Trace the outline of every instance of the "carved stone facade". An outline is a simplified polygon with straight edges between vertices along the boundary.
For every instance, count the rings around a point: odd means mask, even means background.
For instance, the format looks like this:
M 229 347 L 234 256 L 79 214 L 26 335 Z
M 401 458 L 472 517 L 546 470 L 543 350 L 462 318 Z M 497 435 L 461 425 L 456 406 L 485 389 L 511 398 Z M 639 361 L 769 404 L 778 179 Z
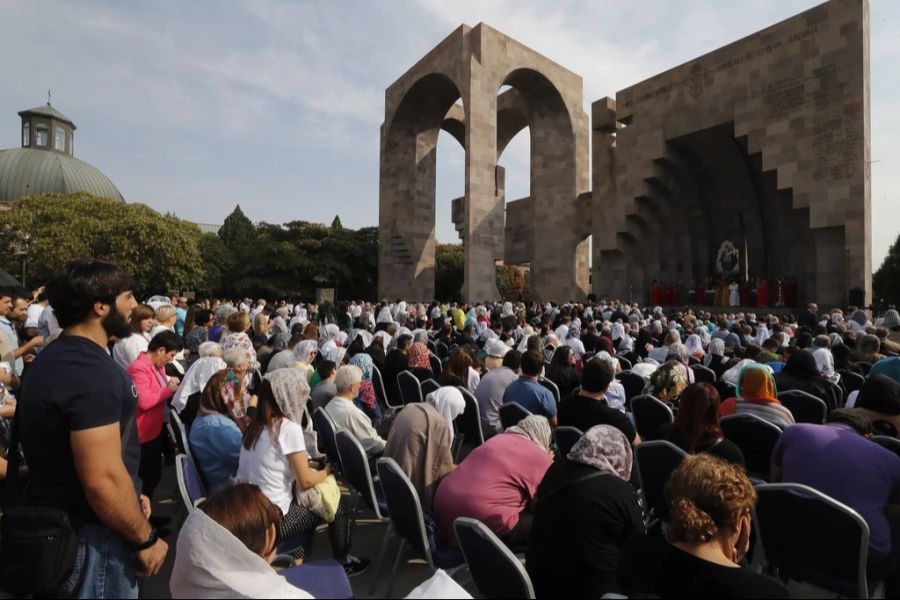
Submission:
M 871 289 L 869 130 L 869 33 L 867 0 L 834 0 L 624 90 L 593 103 L 591 128 L 582 107 L 582 78 L 485 25 L 457 29 L 387 90 L 381 150 L 379 287 L 382 296 L 429 301 L 434 289 L 435 150 L 439 131 L 449 131 L 465 148 L 465 197 L 454 200 L 453 217 L 465 245 L 465 300 L 495 299 L 494 261 L 530 263 L 533 294 L 543 300 L 581 299 L 592 289 L 596 294 L 647 301 L 653 279 L 687 284 L 712 274 L 716 248 L 727 239 L 740 249 L 744 276 L 769 278 L 797 277 L 801 299 L 843 305 L 849 288 Z M 525 126 L 531 131 L 531 196 L 506 204 L 502 169 L 496 162 L 508 142 Z M 592 136 L 592 192 L 588 184 L 588 130 Z M 587 237 L 593 238 L 592 279 L 588 284 Z

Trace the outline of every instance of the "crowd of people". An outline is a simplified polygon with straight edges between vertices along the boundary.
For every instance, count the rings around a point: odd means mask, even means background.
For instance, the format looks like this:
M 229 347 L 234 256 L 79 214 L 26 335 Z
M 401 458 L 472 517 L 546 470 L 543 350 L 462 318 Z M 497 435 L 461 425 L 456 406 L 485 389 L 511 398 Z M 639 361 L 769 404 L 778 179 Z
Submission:
M 1 472 L 15 501 L 63 510 L 77 529 L 77 548 L 65 577 L 38 590 L 76 597 L 137 597 L 140 578 L 158 574 L 169 548 L 159 534 L 150 507 L 168 455 L 174 451 L 165 426 L 176 412 L 188 431 L 188 446 L 210 497 L 181 526 L 171 587 L 173 596 L 248 595 L 248 581 L 233 575 L 246 569 L 268 594 L 303 597 L 303 592 L 271 576 L 276 547 L 302 564 L 315 530 L 326 523 L 333 557 L 351 578 L 366 572 L 370 560 L 353 554 L 353 510 L 328 461 L 311 413 L 321 407 L 337 428 L 355 436 L 373 465 L 381 456 L 393 459 L 411 481 L 438 546 L 456 547 L 453 523 L 459 517 L 477 518 L 514 551 L 522 553 L 537 597 L 625 595 L 752 597 L 787 597 L 784 583 L 746 568 L 756 494 L 741 447 L 725 437 L 719 419 L 730 414 L 753 414 L 782 430 L 766 479 L 810 485 L 860 512 L 870 528 L 869 569 L 892 590 L 899 568 L 900 456 L 865 438 L 877 434 L 897 437 L 900 423 L 900 316 L 893 308 L 878 317 L 856 307 L 821 311 L 814 303 L 796 314 L 677 311 L 607 300 L 567 304 L 352 302 L 314 304 L 154 296 L 138 304 L 130 277 L 115 265 L 94 259 L 69 262 L 38 294 L 0 291 L 1 416 L 6 453 Z M 689 454 L 666 483 L 664 532 L 649 531 L 634 449 L 648 439 L 666 439 Z M 641 434 L 629 402 L 637 394 L 650 395 L 672 408 L 673 422 Z M 806 391 L 826 406 L 820 423 L 801 422 L 778 395 L 788 390 Z M 474 398 L 484 442 L 474 439 L 459 422 Z M 564 425 L 583 434 L 562 453 L 553 432 Z M 404 372 L 433 391 L 412 399 L 399 381 Z M 524 412 L 516 423 L 504 425 L 501 407 L 515 402 Z

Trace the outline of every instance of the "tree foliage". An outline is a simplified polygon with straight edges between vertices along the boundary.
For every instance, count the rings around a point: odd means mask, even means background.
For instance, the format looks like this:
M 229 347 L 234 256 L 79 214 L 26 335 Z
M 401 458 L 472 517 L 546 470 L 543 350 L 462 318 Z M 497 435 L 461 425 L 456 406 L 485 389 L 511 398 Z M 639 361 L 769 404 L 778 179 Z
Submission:
M 218 235 L 228 249 L 233 252 L 241 251 L 254 241 L 256 236 L 256 228 L 250 219 L 244 214 L 239 205 L 238 204 L 232 212 L 224 221 L 222 226 L 219 230 Z
M 875 298 L 883 299 L 888 304 L 892 304 L 896 306 L 900 306 L 900 235 L 894 243 L 893 243 L 884 261 L 873 277 L 873 285 Z
M 83 193 L 53 194 L 21 198 L 12 203 L 9 210 L 0 213 L 0 246 L 7 251 L 0 253 L 0 266 L 14 274 L 20 271 L 19 259 L 15 254 L 25 236 L 29 236 L 28 255 L 29 281 L 45 281 L 65 262 L 76 257 L 94 257 L 116 262 L 133 275 L 140 293 L 152 293 L 191 287 L 205 276 L 204 262 L 198 246 L 201 232 L 198 226 L 169 215 L 161 215 L 143 204 L 128 204 Z
M 460 244 L 437 244 L 435 251 L 435 292 L 436 298 L 443 301 L 456 300 L 460 298 L 464 280 L 464 247 Z

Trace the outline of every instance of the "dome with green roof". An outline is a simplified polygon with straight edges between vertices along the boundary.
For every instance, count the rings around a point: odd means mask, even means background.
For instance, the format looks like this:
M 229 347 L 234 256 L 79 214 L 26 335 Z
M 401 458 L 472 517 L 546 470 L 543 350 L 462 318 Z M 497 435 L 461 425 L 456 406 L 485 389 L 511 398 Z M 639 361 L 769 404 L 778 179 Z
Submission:
M 63 193 L 85 192 L 98 196 L 124 201 L 123 196 L 109 178 L 95 167 L 74 157 L 74 132 L 76 128 L 71 120 L 53 107 L 48 104 L 18 113 L 22 120 L 21 148 L 0 150 L 0 202 L 9 202 L 24 196 L 52 193 Z

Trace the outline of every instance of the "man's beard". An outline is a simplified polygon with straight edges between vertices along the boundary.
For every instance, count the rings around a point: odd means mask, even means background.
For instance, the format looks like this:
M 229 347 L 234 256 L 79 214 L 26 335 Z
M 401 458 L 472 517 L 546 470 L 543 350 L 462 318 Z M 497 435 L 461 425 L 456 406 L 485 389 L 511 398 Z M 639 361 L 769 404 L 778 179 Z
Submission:
M 114 307 L 109 314 L 102 319 L 101 323 L 108 337 L 115 337 L 120 339 L 129 337 L 131 333 L 128 320 Z

